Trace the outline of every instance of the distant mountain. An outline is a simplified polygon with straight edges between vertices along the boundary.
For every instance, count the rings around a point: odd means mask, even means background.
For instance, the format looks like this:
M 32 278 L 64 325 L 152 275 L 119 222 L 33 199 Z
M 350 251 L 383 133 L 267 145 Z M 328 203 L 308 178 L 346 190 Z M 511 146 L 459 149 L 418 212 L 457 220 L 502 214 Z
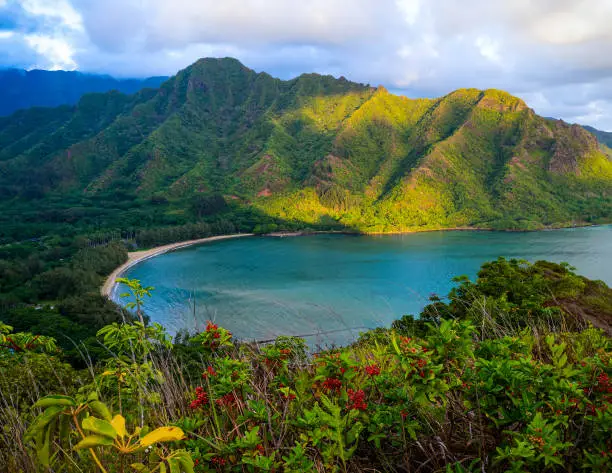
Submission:
M 612 221 L 612 162 L 609 149 L 600 147 L 595 138 L 581 127 L 539 117 L 521 100 L 499 90 L 461 89 L 437 99 L 410 99 L 341 78 L 307 74 L 286 82 L 249 69 L 233 59 L 202 59 L 168 80 L 157 90 L 145 89 L 131 96 L 114 93 L 85 95 L 75 107 L 25 110 L 0 120 L 0 199 L 44 198 L 58 201 L 68 194 L 75 196 L 127 195 L 126 202 L 150 198 L 176 203 L 187 202 L 195 196 L 219 196 L 272 217 L 312 225 L 329 222 L 370 232 L 408 231 L 457 227 L 527 229 L 592 222 Z
M 100 92 L 107 92 L 113 90 L 128 94 L 132 94 L 146 87 L 157 88 L 168 78 L 164 77 L 153 77 L 146 79 L 116 79 L 107 75 L 84 74 L 79 72 L 35 70 L 29 71 L 13 69 L 0 70 L 0 116 L 9 115 L 17 110 L 35 106 L 48 107 L 54 107 L 66 104 L 75 104 L 85 93 Z
M 607 132 L 599 130 L 589 126 L 583 126 L 586 130 L 593 134 L 600 142 L 611 148 L 612 148 L 612 132 Z

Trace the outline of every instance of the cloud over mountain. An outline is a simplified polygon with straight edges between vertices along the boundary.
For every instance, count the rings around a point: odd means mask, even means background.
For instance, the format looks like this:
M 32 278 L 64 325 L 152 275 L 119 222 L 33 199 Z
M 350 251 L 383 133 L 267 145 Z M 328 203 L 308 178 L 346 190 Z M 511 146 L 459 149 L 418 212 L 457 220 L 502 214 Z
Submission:
M 288 2 L 284 0 L 201 0 L 197 2 L 186 0 L 0 0 L 0 62 L 5 66 L 79 69 L 125 76 L 170 75 L 202 56 L 235 56 L 250 66 L 286 78 L 308 71 L 344 75 L 354 80 L 379 84 L 411 96 L 436 96 L 460 87 L 501 87 L 526 99 L 539 113 L 612 130 L 612 56 L 606 53 L 612 46 L 612 3 L 608 0 L 502 0 L 486 4 L 477 0 L 401 0 L 378 2 L 367 0 L 313 0 L 309 2 Z

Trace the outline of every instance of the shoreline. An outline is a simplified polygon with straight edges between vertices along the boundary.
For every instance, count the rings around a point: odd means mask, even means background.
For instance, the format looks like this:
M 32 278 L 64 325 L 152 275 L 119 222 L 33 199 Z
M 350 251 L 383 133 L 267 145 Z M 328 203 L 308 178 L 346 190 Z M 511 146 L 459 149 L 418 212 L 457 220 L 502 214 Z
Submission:
M 100 289 L 101 295 L 111 298 L 113 290 L 116 285 L 116 279 L 122 275 L 126 271 L 135 265 L 147 259 L 172 251 L 186 247 L 214 241 L 226 240 L 230 239 L 253 236 L 253 233 L 221 235 L 186 241 L 173 243 L 156 247 L 146 250 L 128 252 L 128 260 L 117 268 L 109 275 Z
M 309 231 L 275 232 L 264 234 L 256 234 L 252 233 L 221 235 L 174 243 L 135 252 L 128 252 L 128 259 L 125 263 L 118 267 L 109 275 L 100 289 L 101 295 L 110 298 L 116 283 L 116 279 L 133 266 L 145 260 L 177 249 L 209 242 L 252 236 L 262 236 L 275 238 L 294 237 L 322 234 L 338 234 L 372 236 L 396 235 L 446 231 L 502 232 L 532 232 L 605 226 L 610 224 L 584 224 L 579 225 L 552 227 L 547 227 L 535 230 L 498 230 L 490 228 L 476 227 L 461 227 L 391 232 L 353 232 L 344 230 L 334 231 Z

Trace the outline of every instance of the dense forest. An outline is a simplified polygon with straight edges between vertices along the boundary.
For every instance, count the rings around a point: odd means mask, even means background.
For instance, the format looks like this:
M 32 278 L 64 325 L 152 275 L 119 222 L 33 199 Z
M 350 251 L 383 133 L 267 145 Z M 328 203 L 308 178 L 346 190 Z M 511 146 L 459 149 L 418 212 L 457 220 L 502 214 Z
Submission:
M 262 346 L 233 339 L 230 332 L 210 322 L 201 334 L 178 334 L 173 341 L 160 325 L 137 322 L 112 323 L 96 331 L 101 351 L 94 362 L 80 345 L 84 363 L 67 363 L 70 357 L 53 338 L 0 325 L 0 466 L 11 472 L 275 472 L 369 471 L 404 472 L 611 471 L 612 373 L 612 290 L 603 283 L 577 276 L 568 265 L 500 259 L 483 265 L 475 282 L 461 276 L 447 297 L 434 296 L 418 318 L 406 316 L 387 327 L 364 333 L 351 346 L 310 353 L 303 338 L 283 337 Z M 136 295 L 135 320 L 146 310 L 147 299 L 140 282 L 127 280 L 127 289 Z

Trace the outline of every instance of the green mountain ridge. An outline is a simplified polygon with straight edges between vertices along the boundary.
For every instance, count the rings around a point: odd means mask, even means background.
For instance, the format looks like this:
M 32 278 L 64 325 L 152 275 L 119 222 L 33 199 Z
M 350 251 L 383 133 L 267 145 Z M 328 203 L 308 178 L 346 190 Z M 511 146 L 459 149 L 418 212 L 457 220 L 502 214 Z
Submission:
M 5 203 L 24 198 L 52 199 L 55 195 L 68 193 L 88 197 L 110 192 L 132 193 L 141 198 L 157 198 L 175 202 L 185 202 L 197 195 L 223 195 L 225 199 L 271 217 L 310 225 L 331 224 L 368 232 L 410 231 L 457 227 L 526 229 L 612 221 L 612 151 L 581 127 L 539 117 L 521 100 L 499 90 L 460 89 L 438 99 L 411 99 L 391 94 L 381 87 L 375 88 L 332 77 L 307 73 L 287 82 L 250 70 L 234 59 L 202 59 L 162 84 L 158 90 L 145 89 L 129 97 L 115 92 L 85 95 L 75 107 L 24 110 L 0 120 L 0 197 Z

